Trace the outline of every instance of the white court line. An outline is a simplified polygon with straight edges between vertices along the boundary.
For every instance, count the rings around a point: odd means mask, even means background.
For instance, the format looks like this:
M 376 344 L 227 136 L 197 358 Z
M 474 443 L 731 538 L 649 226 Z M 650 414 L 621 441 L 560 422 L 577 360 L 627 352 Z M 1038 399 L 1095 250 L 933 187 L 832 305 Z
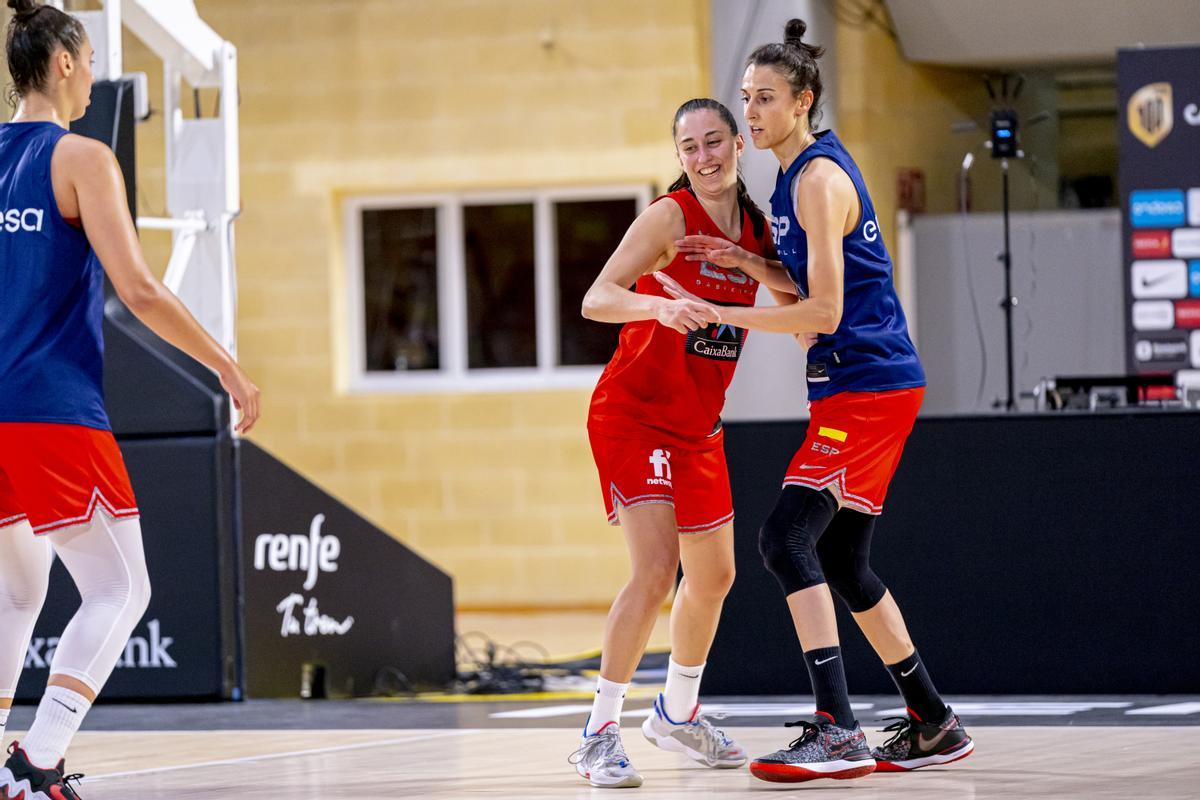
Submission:
M 1140 708 L 1126 711 L 1125 715 L 1186 715 L 1196 713 L 1200 713 L 1200 702 L 1185 702 L 1180 703 Z
M 89 776 L 84 779 L 83 784 L 90 784 L 106 780 L 220 766 L 234 765 L 311 755 L 319 755 L 389 746 L 409 742 L 418 739 L 422 742 L 437 739 L 480 733 L 480 729 L 464 729 L 435 734 L 430 734 L 424 731 L 417 731 L 408 736 L 378 741 L 266 754 L 138 770 Z M 342 731 L 322 731 L 322 733 L 336 734 Z M 244 731 L 248 733 L 264 733 L 264 731 Z M 195 733 L 214 733 L 210 731 L 199 731 Z
M 811 716 L 815 711 L 815 706 L 811 704 L 731 703 L 704 703 L 701 710 L 706 714 L 722 714 L 726 716 Z M 491 719 L 543 719 L 567 716 L 590 711 L 592 707 L 591 703 L 535 707 L 512 711 L 489 713 Z M 651 707 L 631 709 L 623 709 L 622 717 L 644 717 L 650 712 Z M 851 703 L 852 711 L 868 710 L 874 707 L 872 703 Z
M 1041 701 L 1035 702 L 1013 701 L 978 702 L 955 702 L 951 700 L 950 704 L 958 716 L 1067 716 L 1092 710 L 1113 709 L 1126 709 L 1134 704 L 1130 702 L 1108 702 L 1104 701 L 1090 702 L 1069 702 Z M 908 711 L 903 707 L 879 710 L 878 716 L 904 716 Z

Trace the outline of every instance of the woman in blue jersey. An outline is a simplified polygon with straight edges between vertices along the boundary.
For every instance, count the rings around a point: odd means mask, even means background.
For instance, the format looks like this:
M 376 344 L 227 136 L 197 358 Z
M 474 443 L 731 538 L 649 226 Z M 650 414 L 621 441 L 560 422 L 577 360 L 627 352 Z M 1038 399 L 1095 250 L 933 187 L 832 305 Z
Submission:
M 150 598 L 136 501 L 105 411 L 102 384 L 103 273 L 107 273 L 122 301 L 153 331 L 216 372 L 242 414 L 237 430 L 247 432 L 259 417 L 259 391 L 249 378 L 146 267 L 126 202 L 124 183 L 113 152 L 102 143 L 67 132 L 70 122 L 82 117 L 90 101 L 92 48 L 79 20 L 31 0 L 7 0 L 15 14 L 6 33 L 6 58 L 17 106 L 13 122 L 0 125 L 0 409 L 0 733 L 2 737 L 35 622 L 44 600 L 53 555 L 64 563 L 79 591 L 83 602 L 61 636 L 51 664 L 49 681 L 30 731 L 0 769 L 0 800 L 74 800 L 77 796 L 65 772 L 64 754 L 76 730 L 112 671 Z
M 689 237 L 679 244 L 696 258 L 739 268 L 769 286 L 789 285 L 802 301 L 774 308 L 719 308 L 722 322 L 751 329 L 808 334 L 807 375 L 811 414 L 806 440 L 790 464 L 778 503 L 760 532 L 760 548 L 767 568 L 776 576 L 787 600 L 813 685 L 817 711 L 815 722 L 801 722 L 802 734 L 789 747 L 751 762 L 751 771 L 762 779 L 780 781 L 859 777 L 875 771 L 904 771 L 960 759 L 972 752 L 973 742 L 935 690 L 894 600 L 869 564 L 873 527 L 921 402 L 925 377 L 893 285 L 891 260 L 883 243 L 875 210 L 857 165 L 832 131 L 815 131 L 822 88 L 817 62 L 824 50 L 804 42 L 805 22 L 793 19 L 786 26 L 785 42 L 762 45 L 749 56 L 742 86 L 746 117 L 754 146 L 774 151 L 781 166 L 772 202 L 772 230 L 783 267 L 706 237 Z M 830 587 L 843 600 L 891 674 L 908 707 L 908 715 L 887 729 L 895 734 L 884 746 L 870 750 L 850 708 Z M 674 297 L 690 296 L 678 285 L 669 287 Z

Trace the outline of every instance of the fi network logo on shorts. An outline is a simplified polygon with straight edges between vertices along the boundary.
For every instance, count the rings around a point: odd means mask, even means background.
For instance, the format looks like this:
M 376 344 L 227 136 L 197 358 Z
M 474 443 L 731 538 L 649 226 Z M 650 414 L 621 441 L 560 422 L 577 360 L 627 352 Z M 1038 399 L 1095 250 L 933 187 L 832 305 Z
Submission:
M 649 462 L 653 469 L 654 477 L 647 479 L 647 485 L 659 485 L 668 487 L 672 487 L 672 476 L 670 464 L 670 459 L 671 455 L 669 451 L 664 449 L 655 449 L 649 457 Z
M 1130 192 L 1130 217 L 1132 226 L 1136 228 L 1159 227 L 1177 227 L 1185 225 L 1186 214 L 1185 209 L 1185 195 L 1181 189 L 1170 189 L 1166 190 L 1144 190 Z
M 31 208 L 22 210 L 15 209 L 7 210 L 0 210 L 0 231 L 11 233 L 22 232 L 40 232 L 43 226 L 44 210 Z

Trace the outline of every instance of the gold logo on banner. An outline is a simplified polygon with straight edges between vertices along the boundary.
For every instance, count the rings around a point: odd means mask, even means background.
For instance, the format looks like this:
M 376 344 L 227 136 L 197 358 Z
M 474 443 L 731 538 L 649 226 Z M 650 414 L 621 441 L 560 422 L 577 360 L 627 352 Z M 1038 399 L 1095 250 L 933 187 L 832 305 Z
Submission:
M 1173 126 L 1172 88 L 1170 83 L 1161 82 L 1144 86 L 1132 95 L 1127 106 L 1127 116 L 1129 128 L 1133 135 L 1148 147 L 1153 148 L 1163 140 L 1171 131 Z

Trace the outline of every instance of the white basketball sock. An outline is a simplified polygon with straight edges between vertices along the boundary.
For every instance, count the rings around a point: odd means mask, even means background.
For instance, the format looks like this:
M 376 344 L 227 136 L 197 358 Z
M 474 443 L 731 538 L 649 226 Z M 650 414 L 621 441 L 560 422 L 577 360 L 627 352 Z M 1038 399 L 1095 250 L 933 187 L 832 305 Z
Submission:
M 92 704 L 83 695 L 59 686 L 48 686 L 37 710 L 34 722 L 21 746 L 34 766 L 44 769 L 54 768 L 63 757 L 72 739 Z
M 664 711 L 669 720 L 678 724 L 690 721 L 697 705 L 701 678 L 706 663 L 695 666 L 679 665 L 672 657 L 669 661 L 666 682 L 663 694 L 663 705 Z
M 10 709 L 6 708 L 0 708 L 0 748 L 4 744 L 3 740 L 5 733 L 6 727 L 10 712 Z
M 592 710 L 585 731 L 585 735 L 592 735 L 609 722 L 615 722 L 619 724 L 626 692 L 631 684 L 613 682 L 599 677 Z

